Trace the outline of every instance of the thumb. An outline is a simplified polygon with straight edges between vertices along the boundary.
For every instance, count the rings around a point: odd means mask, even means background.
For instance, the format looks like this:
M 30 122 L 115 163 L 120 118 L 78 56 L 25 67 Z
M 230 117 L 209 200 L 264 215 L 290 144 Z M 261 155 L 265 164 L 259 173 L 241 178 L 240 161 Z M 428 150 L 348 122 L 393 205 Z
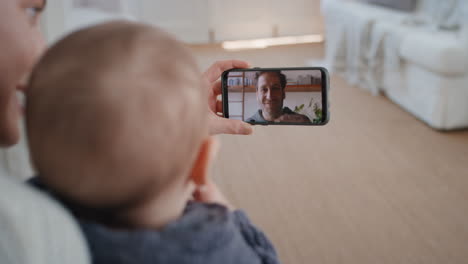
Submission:
M 213 135 L 214 134 L 230 134 L 249 135 L 253 133 L 253 129 L 251 124 L 238 120 L 233 120 L 217 116 L 215 116 L 214 115 L 210 133 Z

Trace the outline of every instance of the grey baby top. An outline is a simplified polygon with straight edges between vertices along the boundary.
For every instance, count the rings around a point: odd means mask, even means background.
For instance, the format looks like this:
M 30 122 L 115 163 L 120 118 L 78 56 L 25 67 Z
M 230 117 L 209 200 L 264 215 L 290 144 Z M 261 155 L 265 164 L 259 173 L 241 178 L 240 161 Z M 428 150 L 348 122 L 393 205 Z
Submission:
M 189 202 L 182 217 L 168 224 L 162 230 L 126 230 L 109 228 L 105 225 L 80 217 L 84 209 L 65 201 L 47 189 L 37 177 L 28 182 L 39 189 L 45 191 L 58 200 L 75 215 L 87 240 L 94 264 L 160 264 L 164 263 L 171 264 L 253 264 L 275 264 L 280 263 L 274 248 L 263 232 L 251 224 L 245 213 L 240 210 L 230 211 L 222 205 L 193 202 Z

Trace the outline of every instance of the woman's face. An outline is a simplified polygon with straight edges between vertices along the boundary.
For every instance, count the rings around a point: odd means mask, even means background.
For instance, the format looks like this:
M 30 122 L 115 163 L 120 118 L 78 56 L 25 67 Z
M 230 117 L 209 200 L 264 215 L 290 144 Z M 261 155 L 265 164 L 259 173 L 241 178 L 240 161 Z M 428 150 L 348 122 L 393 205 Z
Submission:
M 24 89 L 25 85 L 24 81 L 44 47 L 44 43 L 39 30 L 39 16 L 45 4 L 45 0 L 1 0 L 0 17 L 0 123 L 0 146 L 9 146 L 15 144 L 19 139 L 19 129 L 18 125 L 22 112 L 22 107 L 19 103 L 16 93 Z

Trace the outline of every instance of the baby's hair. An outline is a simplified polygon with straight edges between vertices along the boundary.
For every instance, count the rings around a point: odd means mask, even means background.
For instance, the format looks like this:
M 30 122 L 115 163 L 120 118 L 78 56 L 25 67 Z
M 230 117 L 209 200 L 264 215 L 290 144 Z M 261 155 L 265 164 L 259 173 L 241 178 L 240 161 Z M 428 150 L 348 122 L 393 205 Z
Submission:
M 179 184 L 190 171 L 202 141 L 207 135 L 207 97 L 199 71 L 194 59 L 188 49 L 165 32 L 147 25 L 127 22 L 111 22 L 75 32 L 51 47 L 35 68 L 30 80 L 30 87 L 27 93 L 26 121 L 32 160 L 44 182 L 61 195 L 87 206 L 110 208 L 126 206 L 131 207 L 175 184 Z

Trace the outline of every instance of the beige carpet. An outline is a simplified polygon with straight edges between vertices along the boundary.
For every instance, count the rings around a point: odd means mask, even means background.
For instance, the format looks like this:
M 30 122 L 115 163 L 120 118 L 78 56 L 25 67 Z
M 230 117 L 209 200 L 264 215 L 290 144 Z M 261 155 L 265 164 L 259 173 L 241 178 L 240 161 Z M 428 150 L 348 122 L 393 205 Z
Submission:
M 443 133 L 433 130 L 382 96 L 375 97 L 355 87 L 349 87 L 340 77 L 333 77 L 331 83 L 331 122 L 325 127 L 257 127 L 253 136 L 221 136 L 223 146 L 213 172 L 215 179 L 235 205 L 246 210 L 256 224 L 266 231 L 278 249 L 281 260 L 286 264 L 307 263 L 335 264 L 340 263 L 378 264 L 415 263 L 468 263 L 468 131 Z M 200 47 L 193 48 L 203 68 L 213 60 L 227 58 L 253 58 L 255 65 L 266 66 L 302 66 L 306 57 L 322 54 L 321 47 L 310 45 L 300 45 L 292 48 L 281 47 L 259 51 L 225 53 L 218 48 Z M 273 58 L 282 58 L 282 63 L 274 65 Z

